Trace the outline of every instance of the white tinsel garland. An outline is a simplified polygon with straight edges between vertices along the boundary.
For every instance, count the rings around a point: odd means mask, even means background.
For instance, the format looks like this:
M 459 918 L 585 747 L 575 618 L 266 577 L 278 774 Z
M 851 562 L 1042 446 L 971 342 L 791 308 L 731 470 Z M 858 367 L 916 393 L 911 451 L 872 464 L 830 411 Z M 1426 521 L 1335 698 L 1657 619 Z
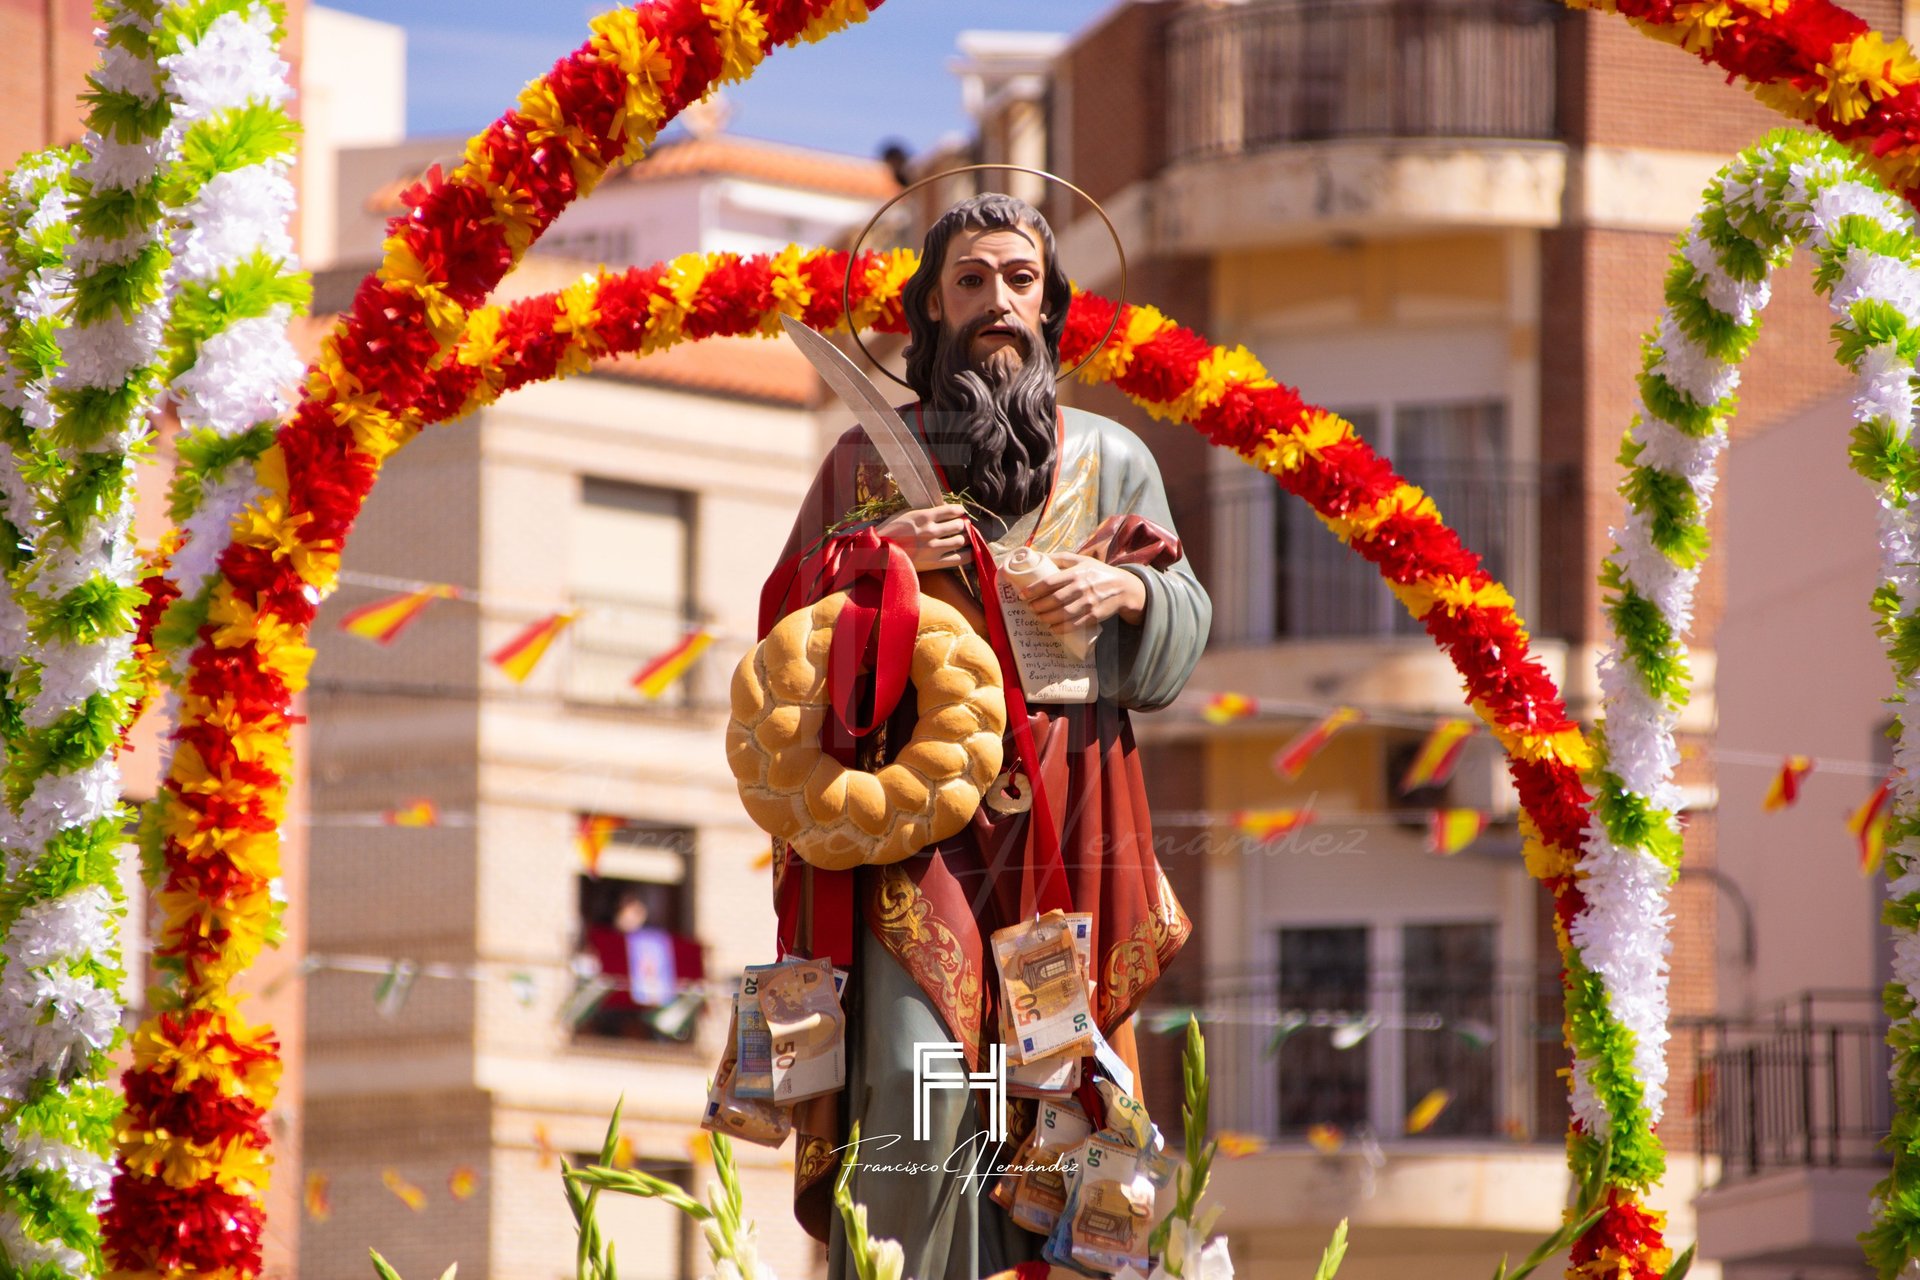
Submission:
M 25 445 L 45 451 L 33 479 L 35 555 L 12 577 L 25 620 L 25 645 L 9 651 L 20 670 L 18 716 L 6 763 L 6 787 L 20 802 L 10 819 L 7 884 L 0 898 L 0 1126 L 0 1248 L 6 1268 L 36 1274 L 96 1274 L 102 1266 L 97 1211 L 108 1182 L 118 1094 L 106 1081 L 120 1028 L 117 853 L 124 821 L 115 751 L 133 693 L 131 656 L 136 566 L 131 527 L 133 449 L 147 436 L 165 321 L 165 237 L 158 213 L 163 170 L 177 145 L 155 43 L 159 14 L 155 4 L 121 0 L 101 8 L 107 26 L 81 161 L 75 166 L 71 312 L 54 330 L 61 366 L 53 378 L 50 413 Z
M 289 321 L 304 308 L 307 289 L 288 230 L 295 202 L 290 173 L 293 132 L 282 105 L 291 97 L 287 64 L 276 55 L 282 8 L 257 0 L 241 0 L 220 10 L 197 38 L 163 61 L 180 104 L 177 118 L 187 123 L 189 147 L 200 138 L 231 166 L 211 175 L 182 213 L 173 266 L 177 306 L 189 309 L 202 297 L 217 297 L 216 327 L 175 335 L 173 392 L 182 426 L 180 463 L 172 496 L 172 513 L 185 539 L 165 571 L 190 612 L 203 606 L 222 553 L 231 542 L 233 520 L 260 496 L 252 463 L 271 440 L 264 432 L 242 449 L 220 449 L 215 441 L 232 441 L 285 416 L 304 368 L 287 335 Z M 190 647 L 181 643 L 172 656 L 182 664 Z
M 1674 730 L 1688 696 L 1684 638 L 1691 627 L 1694 591 L 1707 547 L 1705 525 L 1739 372 L 1768 296 L 1769 275 L 1795 245 L 1805 245 L 1817 258 L 1816 282 L 1836 314 L 1841 360 L 1855 375 L 1853 464 L 1877 488 L 1883 583 L 1874 597 L 1895 663 L 1901 703 L 1920 659 L 1920 539 L 1911 502 L 1920 464 L 1910 442 L 1915 352 L 1920 343 L 1920 256 L 1912 210 L 1886 192 L 1836 143 L 1785 131 L 1742 154 L 1717 180 L 1680 246 L 1667 282 L 1669 305 L 1650 340 L 1641 378 L 1641 413 L 1627 435 L 1628 507 L 1602 578 L 1615 637 L 1602 659 L 1604 761 L 1589 780 L 1595 804 L 1578 872 L 1586 906 L 1569 929 L 1585 961 L 1602 979 L 1612 1013 L 1633 1033 L 1632 1056 L 1648 1124 L 1660 1119 L 1665 1086 L 1667 895 L 1680 855 Z M 1896 923 L 1895 978 L 1910 1023 L 1920 970 L 1920 873 L 1914 872 L 1914 818 L 1920 744 L 1903 733 L 1896 757 L 1889 842 L 1892 896 L 1906 920 Z M 1904 1168 L 1897 1140 L 1895 1172 L 1875 1203 L 1881 1221 L 1868 1245 L 1884 1277 L 1912 1264 L 1918 1222 L 1888 1223 L 1889 1205 L 1914 1206 L 1914 1170 Z M 1617 1097 L 1603 1096 L 1590 1058 L 1576 1060 L 1575 1101 L 1580 1120 L 1598 1135 L 1621 1122 Z M 1895 1025 L 1895 1093 L 1910 1134 L 1920 1105 L 1920 1064 L 1907 1046 L 1913 1033 Z

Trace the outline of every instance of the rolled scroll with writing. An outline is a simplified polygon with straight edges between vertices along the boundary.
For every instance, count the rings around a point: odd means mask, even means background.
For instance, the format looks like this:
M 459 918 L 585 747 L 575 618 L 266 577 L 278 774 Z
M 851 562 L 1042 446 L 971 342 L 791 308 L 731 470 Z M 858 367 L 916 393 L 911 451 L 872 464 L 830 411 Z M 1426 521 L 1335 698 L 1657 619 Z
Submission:
M 1057 567 L 1050 557 L 1023 545 L 1009 553 L 1000 566 L 1000 571 L 1016 588 L 1024 590 L 1027 586 L 1057 571 Z M 1084 660 L 1099 631 L 1098 624 L 1084 624 L 1066 633 L 1054 633 L 1054 638 L 1077 660 Z

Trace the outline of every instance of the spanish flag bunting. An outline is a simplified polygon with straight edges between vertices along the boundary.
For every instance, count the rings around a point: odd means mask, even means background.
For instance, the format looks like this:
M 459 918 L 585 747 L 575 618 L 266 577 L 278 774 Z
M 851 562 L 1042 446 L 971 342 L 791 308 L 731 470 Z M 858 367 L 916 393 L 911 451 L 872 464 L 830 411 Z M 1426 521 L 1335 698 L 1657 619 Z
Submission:
M 1451 1095 L 1444 1088 L 1436 1088 L 1425 1095 L 1406 1115 L 1405 1130 L 1407 1134 L 1419 1134 L 1431 1127 L 1448 1105 Z
M 1240 1158 L 1263 1151 L 1267 1144 L 1259 1135 L 1229 1131 L 1217 1135 L 1215 1142 L 1220 1153 L 1230 1159 Z
M 576 831 L 576 842 L 584 865 L 590 875 L 597 876 L 600 859 L 610 841 L 612 834 L 624 825 L 624 820 L 614 816 L 598 814 L 582 814 L 578 821 Z
M 1226 692 L 1213 694 L 1202 708 L 1202 717 L 1210 724 L 1221 725 L 1252 716 L 1257 712 L 1257 704 L 1254 699 L 1238 693 Z
M 312 1172 L 306 1176 L 304 1191 L 304 1205 L 307 1216 L 312 1221 L 318 1223 L 327 1221 L 331 1217 L 330 1181 L 326 1173 Z
M 1770 813 L 1776 812 L 1793 805 L 1799 799 L 1801 780 L 1814 770 L 1813 758 L 1803 755 L 1791 755 L 1785 758 L 1779 771 L 1774 777 L 1762 802 L 1763 811 Z
M 617 1170 L 631 1169 L 636 1162 L 636 1149 L 633 1140 L 624 1132 L 617 1136 L 611 1159 L 611 1167 Z
M 533 1141 L 540 1167 L 547 1168 L 552 1167 L 557 1158 L 557 1151 L 553 1144 L 548 1126 L 543 1123 L 536 1123 L 533 1128 Z
M 474 1169 L 469 1166 L 461 1165 L 451 1171 L 448 1181 L 448 1190 L 455 1200 L 462 1201 L 470 1199 L 476 1193 L 478 1182 L 478 1176 Z
M 555 639 L 576 620 L 577 614 L 562 612 L 540 618 L 521 631 L 514 638 L 490 655 L 489 660 L 516 682 L 524 682 L 538 665 Z
M 1848 820 L 1848 829 L 1858 840 L 1860 871 L 1862 875 L 1872 875 L 1878 870 L 1884 852 L 1886 827 L 1889 815 L 1890 780 L 1882 782 L 1876 790 L 1854 813 Z
M 1448 808 L 1434 810 L 1429 821 L 1427 851 L 1440 856 L 1451 856 L 1472 844 L 1484 830 L 1487 822 L 1487 815 L 1481 811 L 1465 808 Z
M 1275 808 L 1237 811 L 1232 816 L 1234 826 L 1241 834 L 1263 842 L 1276 839 L 1312 821 L 1314 812 L 1310 809 Z
M 714 634 L 703 627 L 688 632 L 675 646 L 652 659 L 634 675 L 631 681 L 632 686 L 647 698 L 657 698 L 670 689 L 713 642 Z
M 381 1178 L 384 1185 L 411 1210 L 417 1213 L 424 1212 L 427 1205 L 427 1196 L 421 1188 L 405 1179 L 396 1169 L 387 1168 L 382 1171 Z
M 773 865 L 773 851 L 770 844 L 766 849 L 756 856 L 750 865 L 750 869 L 755 871 L 770 870 Z
M 367 639 L 384 646 L 392 644 L 409 625 L 419 618 L 434 600 L 457 598 L 458 590 L 450 585 L 434 584 L 418 590 L 380 600 L 353 610 L 342 616 L 338 624 L 339 630 Z
M 1345 1136 L 1342 1130 L 1337 1126 L 1329 1124 L 1316 1124 L 1309 1127 L 1306 1132 L 1307 1141 L 1318 1152 L 1325 1155 L 1335 1154 L 1344 1146 Z
M 698 1162 L 711 1163 L 713 1158 L 712 1153 L 712 1134 L 705 1130 L 696 1130 L 687 1140 L 686 1145 L 690 1159 Z
M 1476 722 L 1464 719 L 1448 719 L 1438 724 L 1427 736 L 1413 758 L 1400 783 L 1400 792 L 1404 795 L 1420 788 L 1443 785 L 1451 777 L 1466 741 L 1478 731 Z
M 421 799 L 409 802 L 401 807 L 384 811 L 383 820 L 386 825 L 400 827 L 427 828 L 439 826 L 440 815 L 436 804 L 429 800 Z
M 1288 780 L 1297 779 L 1313 756 L 1319 752 L 1338 731 L 1363 717 L 1358 710 L 1348 707 L 1338 707 L 1313 726 L 1292 740 L 1274 756 L 1272 763 L 1275 773 Z

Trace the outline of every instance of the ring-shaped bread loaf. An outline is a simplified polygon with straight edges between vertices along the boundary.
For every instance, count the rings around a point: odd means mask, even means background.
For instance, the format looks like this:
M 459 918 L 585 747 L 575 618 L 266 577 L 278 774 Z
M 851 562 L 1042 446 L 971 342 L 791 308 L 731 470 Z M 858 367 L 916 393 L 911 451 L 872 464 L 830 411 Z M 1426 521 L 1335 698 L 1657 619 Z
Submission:
M 896 862 L 964 828 L 1002 765 L 1006 713 L 1000 666 L 990 646 L 956 608 L 923 594 L 910 668 L 919 717 L 910 741 L 876 772 L 845 768 L 822 750 L 821 737 L 830 713 L 825 679 L 832 629 L 848 598 L 838 592 L 783 618 L 739 664 L 732 681 L 728 757 L 745 809 L 758 827 L 785 841 L 811 865 L 833 870 Z

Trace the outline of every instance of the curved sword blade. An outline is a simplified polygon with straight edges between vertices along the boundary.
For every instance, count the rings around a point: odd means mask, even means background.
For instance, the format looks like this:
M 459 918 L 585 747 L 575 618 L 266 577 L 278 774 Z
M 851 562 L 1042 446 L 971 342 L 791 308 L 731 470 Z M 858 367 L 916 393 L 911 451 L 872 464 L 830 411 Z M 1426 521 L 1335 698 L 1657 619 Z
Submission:
M 922 446 L 871 379 L 828 339 L 802 322 L 784 314 L 779 318 L 787 333 L 831 389 L 845 402 L 869 437 L 905 499 L 916 509 L 943 505 L 940 483 Z

